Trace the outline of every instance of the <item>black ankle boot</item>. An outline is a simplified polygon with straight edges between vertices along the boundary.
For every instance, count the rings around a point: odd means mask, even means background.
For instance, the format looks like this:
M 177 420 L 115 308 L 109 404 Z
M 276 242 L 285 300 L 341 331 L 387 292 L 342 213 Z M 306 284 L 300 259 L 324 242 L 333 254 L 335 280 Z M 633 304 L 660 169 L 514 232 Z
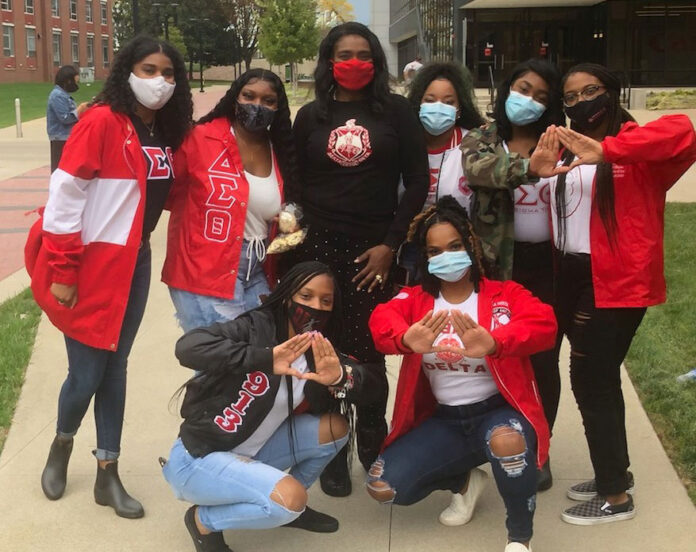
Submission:
M 73 438 L 64 438 L 57 435 L 52 443 L 47 461 L 41 477 L 41 483 L 42 489 L 47 498 L 51 500 L 56 500 L 62 497 L 66 486 L 67 467 L 73 446 Z
M 133 519 L 144 517 L 144 510 L 140 502 L 131 497 L 124 488 L 120 480 L 118 472 L 118 462 L 114 461 L 109 463 L 103 468 L 98 466 L 96 482 L 94 488 L 94 495 L 96 503 L 101 505 L 113 507 L 117 515 L 121 517 Z
M 550 468 L 550 460 L 547 460 L 540 470 L 537 470 L 537 491 L 545 491 L 551 488 L 553 483 L 553 479 L 552 474 Z
M 226 544 L 221 532 L 214 532 L 204 535 L 199 532 L 195 522 L 195 513 L 197 506 L 194 505 L 187 510 L 184 518 L 185 524 L 193 540 L 196 552 L 233 552 Z
M 352 484 L 348 467 L 348 445 L 345 445 L 325 468 L 320 476 L 320 483 L 322 491 L 329 496 L 340 497 L 350 496 L 352 489 Z
M 383 442 L 387 434 L 387 425 L 383 418 L 376 421 L 372 420 L 361 420 L 358 418 L 356 429 L 357 455 L 366 472 L 369 472 L 370 468 L 378 456 Z

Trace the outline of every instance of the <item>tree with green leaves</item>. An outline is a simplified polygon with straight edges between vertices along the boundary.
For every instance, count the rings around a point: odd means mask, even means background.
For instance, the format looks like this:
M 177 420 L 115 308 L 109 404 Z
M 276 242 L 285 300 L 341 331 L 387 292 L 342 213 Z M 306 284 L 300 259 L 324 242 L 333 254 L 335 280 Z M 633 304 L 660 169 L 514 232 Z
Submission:
M 320 35 L 316 20 L 317 8 L 315 0 L 266 0 L 261 4 L 263 9 L 260 24 L 259 47 L 268 61 L 272 64 L 279 65 L 290 64 L 292 83 L 296 84 L 297 72 L 296 67 L 298 63 L 317 55 Z

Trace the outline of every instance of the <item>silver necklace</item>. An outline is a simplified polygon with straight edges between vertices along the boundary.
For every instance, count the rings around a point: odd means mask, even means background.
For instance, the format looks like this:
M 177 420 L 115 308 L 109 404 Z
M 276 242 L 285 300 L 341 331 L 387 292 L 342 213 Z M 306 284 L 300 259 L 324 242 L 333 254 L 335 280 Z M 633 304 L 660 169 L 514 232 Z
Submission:
M 149 125 L 143 121 L 143 123 L 148 130 L 149 131 L 149 135 L 150 137 L 154 137 L 154 129 L 156 124 L 156 120 L 154 117 L 151 125 Z

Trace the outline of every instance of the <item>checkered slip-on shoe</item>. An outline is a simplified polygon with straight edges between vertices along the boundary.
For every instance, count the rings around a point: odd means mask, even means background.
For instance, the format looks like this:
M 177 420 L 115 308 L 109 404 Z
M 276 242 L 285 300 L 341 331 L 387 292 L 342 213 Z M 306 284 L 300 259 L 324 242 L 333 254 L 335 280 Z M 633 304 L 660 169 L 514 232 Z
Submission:
M 579 501 L 585 501 L 594 498 L 597 494 L 596 480 L 592 479 L 572 486 L 567 491 L 567 497 L 572 500 Z M 625 492 L 632 495 L 634 491 L 634 477 L 631 471 L 627 471 L 629 488 Z
M 632 519 L 636 513 L 632 498 L 629 494 L 629 499 L 626 503 L 618 505 L 610 505 L 602 496 L 596 496 L 588 501 L 583 502 L 564 511 L 561 515 L 562 520 L 570 524 L 579 525 L 594 525 Z

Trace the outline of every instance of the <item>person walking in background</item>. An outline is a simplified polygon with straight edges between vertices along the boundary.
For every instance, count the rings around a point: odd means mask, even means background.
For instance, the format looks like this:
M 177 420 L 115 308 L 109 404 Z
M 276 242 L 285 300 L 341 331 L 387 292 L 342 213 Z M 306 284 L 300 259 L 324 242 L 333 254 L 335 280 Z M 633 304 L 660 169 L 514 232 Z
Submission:
M 664 303 L 666 294 L 663 266 L 664 213 L 666 193 L 696 160 L 696 134 L 688 117 L 684 115 L 667 115 L 640 127 L 620 104 L 620 82 L 608 69 L 600 65 L 586 63 L 572 67 L 563 79 L 563 100 L 572 128 L 552 127 L 542 136 L 530 162 L 531 170 L 543 176 L 559 175 L 551 183 L 553 239 L 559 255 L 556 305 L 559 327 L 559 339 L 566 335 L 571 345 L 570 370 L 572 389 L 582 417 L 595 478 L 575 485 L 566 492 L 569 498 L 585 502 L 563 511 L 562 519 L 570 524 L 591 525 L 631 519 L 637 512 L 631 494 L 634 482 L 630 472 L 620 368 L 648 306 Z M 537 159 L 558 157 L 561 142 L 564 147 L 561 167 L 550 168 L 548 163 L 537 164 Z
M 549 216 L 549 181 L 531 173 L 529 169 L 529 159 L 542 132 L 551 124 L 563 125 L 565 120 L 562 110 L 560 75 L 555 67 L 545 60 L 531 59 L 516 66 L 506 80 L 499 86 L 493 113 L 493 122 L 482 128 L 473 129 L 462 138 L 464 172 L 470 187 L 474 192 L 470 210 L 473 227 L 482 240 L 483 253 L 494 278 L 511 279 L 521 284 L 547 304 L 553 304 L 553 262 Z M 549 428 L 553 430 L 559 402 L 561 386 L 557 351 L 551 349 L 532 355 L 531 359 Z M 538 490 L 545 490 L 553 486 L 551 469 L 548 461 L 539 472 Z
M 320 45 L 315 78 L 315 100 L 299 110 L 293 128 L 300 176 L 298 186 L 286 188 L 288 198 L 302 205 L 309 229 L 306 240 L 287 258 L 292 261 L 317 260 L 327 263 L 336 275 L 343 296 L 345 316 L 350 317 L 338 348 L 363 362 L 380 365 L 382 387 L 379 400 L 356 408 L 358 457 L 367 470 L 379 451 L 387 429 L 384 417 L 388 392 L 384 356 L 375 351 L 367 323 L 373 308 L 391 296 L 391 270 L 395 254 L 405 237 L 409 223 L 422 208 L 428 189 L 428 164 L 423 132 L 407 99 L 389 92 L 386 58 L 377 36 L 362 24 L 350 22 L 332 28 Z M 321 478 L 322 490 L 336 496 L 345 496 L 352 490 L 345 451 L 327 468 Z M 399 203 L 397 194 L 401 177 L 405 191 Z
M 467 183 L 462 164 L 462 155 L 459 147 L 462 139 L 471 129 L 481 126 L 484 121 L 475 105 L 471 76 L 466 68 L 458 64 L 450 62 L 434 62 L 426 65 L 418 72 L 410 88 L 408 98 L 413 108 L 419 115 L 428 152 L 430 179 L 429 189 L 424 208 L 433 206 L 441 196 L 451 195 L 468 211 L 472 192 Z M 414 243 L 403 243 L 399 255 L 398 264 L 407 271 L 404 283 L 412 286 L 418 279 L 417 267 L 418 249 Z
M 405 288 L 389 302 L 377 306 L 369 321 L 377 349 L 386 354 L 404 355 L 398 378 L 391 431 L 380 455 L 368 473 L 367 492 L 379 502 L 409 505 L 422 500 L 435 490 L 451 490 L 457 498 L 440 516 L 441 524 L 460 525 L 469 522 L 488 475 L 476 466 L 489 463 L 506 508 L 507 543 L 504 552 L 529 552 L 532 535 L 536 493 L 536 467 L 544 464 L 548 452 L 549 433 L 535 385 L 529 355 L 552 346 L 556 335 L 556 322 L 552 309 L 515 282 L 486 280 L 481 249 L 464 209 L 449 195 L 414 219 L 408 238 L 418 244 L 423 278 L 420 286 Z
M 62 154 L 63 149 L 72 129 L 80 116 L 89 105 L 85 101 L 77 106 L 70 94 L 78 91 L 79 73 L 73 65 L 65 65 L 58 70 L 55 77 L 55 85 L 48 97 L 47 110 L 47 131 L 50 141 L 51 173 L 57 168 Z
M 180 325 L 185 331 L 232 319 L 244 312 L 260 305 L 260 297 L 271 293 L 263 263 L 273 220 L 283 204 L 283 183 L 297 178 L 288 101 L 283 84 L 274 73 L 261 69 L 251 69 L 240 76 L 211 112 L 200 119 L 174 156 L 175 182 L 169 202 L 171 206 L 166 257 L 161 278 L 168 285 Z
M 410 85 L 418 71 L 423 67 L 422 57 L 419 53 L 412 62 L 410 62 L 405 65 L 402 73 L 406 86 Z
M 56 432 L 41 479 L 43 493 L 51 500 L 62 498 L 73 441 L 93 397 L 97 433 L 95 502 L 113 507 L 118 516 L 137 519 L 145 514 L 142 505 L 128 494 L 120 481 L 118 469 L 125 404 L 127 360 L 144 312 L 150 285 L 151 259 L 149 238 L 160 217 L 172 181 L 171 154 L 183 141 L 192 119 L 192 101 L 182 56 L 168 43 L 141 35 L 122 47 L 101 93 L 74 128 L 57 170 L 51 176 L 49 196 L 42 218 L 32 227 L 25 250 L 26 266 L 32 278 L 32 290 L 37 303 L 64 334 L 68 358 L 68 375 L 60 391 Z

